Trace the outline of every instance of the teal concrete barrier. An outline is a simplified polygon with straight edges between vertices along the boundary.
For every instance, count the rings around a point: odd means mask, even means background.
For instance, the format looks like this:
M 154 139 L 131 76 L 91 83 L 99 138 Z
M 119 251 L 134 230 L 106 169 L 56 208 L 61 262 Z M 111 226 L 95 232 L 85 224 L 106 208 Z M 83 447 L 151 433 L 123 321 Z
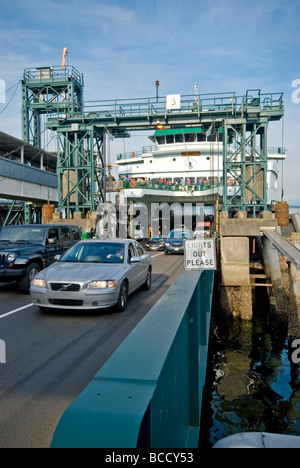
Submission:
M 214 271 L 194 272 L 186 271 L 170 288 L 125 340 L 95 376 L 93 380 L 64 413 L 56 429 L 51 446 L 55 448 L 196 448 L 198 444 L 203 386 L 205 381 L 214 275 Z

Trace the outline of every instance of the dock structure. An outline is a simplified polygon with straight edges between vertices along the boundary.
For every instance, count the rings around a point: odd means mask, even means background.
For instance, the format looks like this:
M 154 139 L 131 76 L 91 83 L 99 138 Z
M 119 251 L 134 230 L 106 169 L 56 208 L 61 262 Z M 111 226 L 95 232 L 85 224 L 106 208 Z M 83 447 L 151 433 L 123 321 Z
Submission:
M 250 271 L 250 240 L 263 236 L 262 229 L 267 228 L 277 228 L 277 219 L 273 219 L 270 212 L 262 212 L 261 218 L 247 218 L 247 212 L 238 212 L 236 218 L 228 218 L 228 211 L 223 211 L 220 215 L 220 270 L 221 274 L 220 293 L 220 301 L 223 311 L 227 314 L 239 317 L 246 320 L 252 319 L 252 289 L 255 283 L 252 283 L 253 277 Z
M 262 212 L 260 217 L 255 219 L 246 218 L 246 212 L 238 212 L 235 218 L 228 218 L 228 212 L 223 211 L 220 215 L 220 302 L 222 310 L 226 314 L 246 320 L 252 320 L 252 300 L 254 287 L 267 287 L 270 304 L 275 309 L 279 319 L 289 323 L 289 336 L 299 336 L 300 326 L 300 232 L 292 233 L 288 238 L 280 234 L 277 220 L 271 212 Z M 253 247 L 258 250 L 261 261 L 255 270 L 250 261 L 250 255 Z M 298 216 L 295 220 L 297 230 Z

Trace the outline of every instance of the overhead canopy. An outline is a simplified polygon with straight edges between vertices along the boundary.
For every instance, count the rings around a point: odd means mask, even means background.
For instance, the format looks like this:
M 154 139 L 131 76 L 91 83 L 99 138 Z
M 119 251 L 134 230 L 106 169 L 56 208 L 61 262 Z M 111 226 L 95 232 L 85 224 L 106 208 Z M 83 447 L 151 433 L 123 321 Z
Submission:
M 41 157 L 42 159 L 42 165 L 46 168 L 48 168 L 56 172 L 57 164 L 57 158 L 56 154 L 50 153 L 40 148 L 34 146 L 22 140 L 20 140 L 5 133 L 0 132 L 0 156 L 5 157 L 10 157 L 11 159 L 18 158 L 21 160 L 23 151 L 24 162 L 30 161 L 31 164 L 36 167 L 41 167 Z

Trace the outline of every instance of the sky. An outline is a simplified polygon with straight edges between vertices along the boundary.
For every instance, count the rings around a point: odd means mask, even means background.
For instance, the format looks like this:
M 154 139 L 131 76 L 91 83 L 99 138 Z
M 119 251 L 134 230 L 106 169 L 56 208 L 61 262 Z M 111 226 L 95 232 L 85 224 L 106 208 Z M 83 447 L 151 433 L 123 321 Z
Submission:
M 284 92 L 285 115 L 282 122 L 269 124 L 268 145 L 287 148 L 287 158 L 283 166 L 285 199 L 290 202 L 300 198 L 300 166 L 299 162 L 300 114 L 300 0 L 254 0 L 250 1 L 240 0 L 84 0 L 0 0 L 0 131 L 22 139 L 21 124 L 21 81 L 25 67 L 60 66 L 64 47 L 68 47 L 67 64 L 72 65 L 84 75 L 84 100 L 127 99 L 156 96 L 155 81 L 160 80 L 159 93 L 161 97 L 170 94 L 193 94 L 196 82 L 200 93 L 235 92 L 239 95 L 244 95 L 248 89 L 261 89 L 262 93 Z M 141 132 L 125 140 L 115 140 L 110 143 L 110 153 L 112 160 L 119 152 L 134 151 L 151 144 L 146 133 Z

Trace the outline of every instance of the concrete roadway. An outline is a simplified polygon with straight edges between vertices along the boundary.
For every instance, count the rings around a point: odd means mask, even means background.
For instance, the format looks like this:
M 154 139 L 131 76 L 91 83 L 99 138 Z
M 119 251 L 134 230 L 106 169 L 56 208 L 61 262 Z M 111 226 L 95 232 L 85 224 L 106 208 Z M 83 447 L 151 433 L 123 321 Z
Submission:
M 0 286 L 0 339 L 6 342 L 6 364 L 0 364 L 0 448 L 48 448 L 59 419 L 65 410 L 76 397 L 87 385 L 111 354 L 184 270 L 183 256 L 166 256 L 160 252 L 153 252 L 153 283 L 150 291 L 138 291 L 130 297 L 127 310 L 123 313 L 116 313 L 110 310 L 85 313 L 62 311 L 54 311 L 50 313 L 43 313 L 35 306 L 30 304 L 30 297 L 20 293 L 16 284 Z

